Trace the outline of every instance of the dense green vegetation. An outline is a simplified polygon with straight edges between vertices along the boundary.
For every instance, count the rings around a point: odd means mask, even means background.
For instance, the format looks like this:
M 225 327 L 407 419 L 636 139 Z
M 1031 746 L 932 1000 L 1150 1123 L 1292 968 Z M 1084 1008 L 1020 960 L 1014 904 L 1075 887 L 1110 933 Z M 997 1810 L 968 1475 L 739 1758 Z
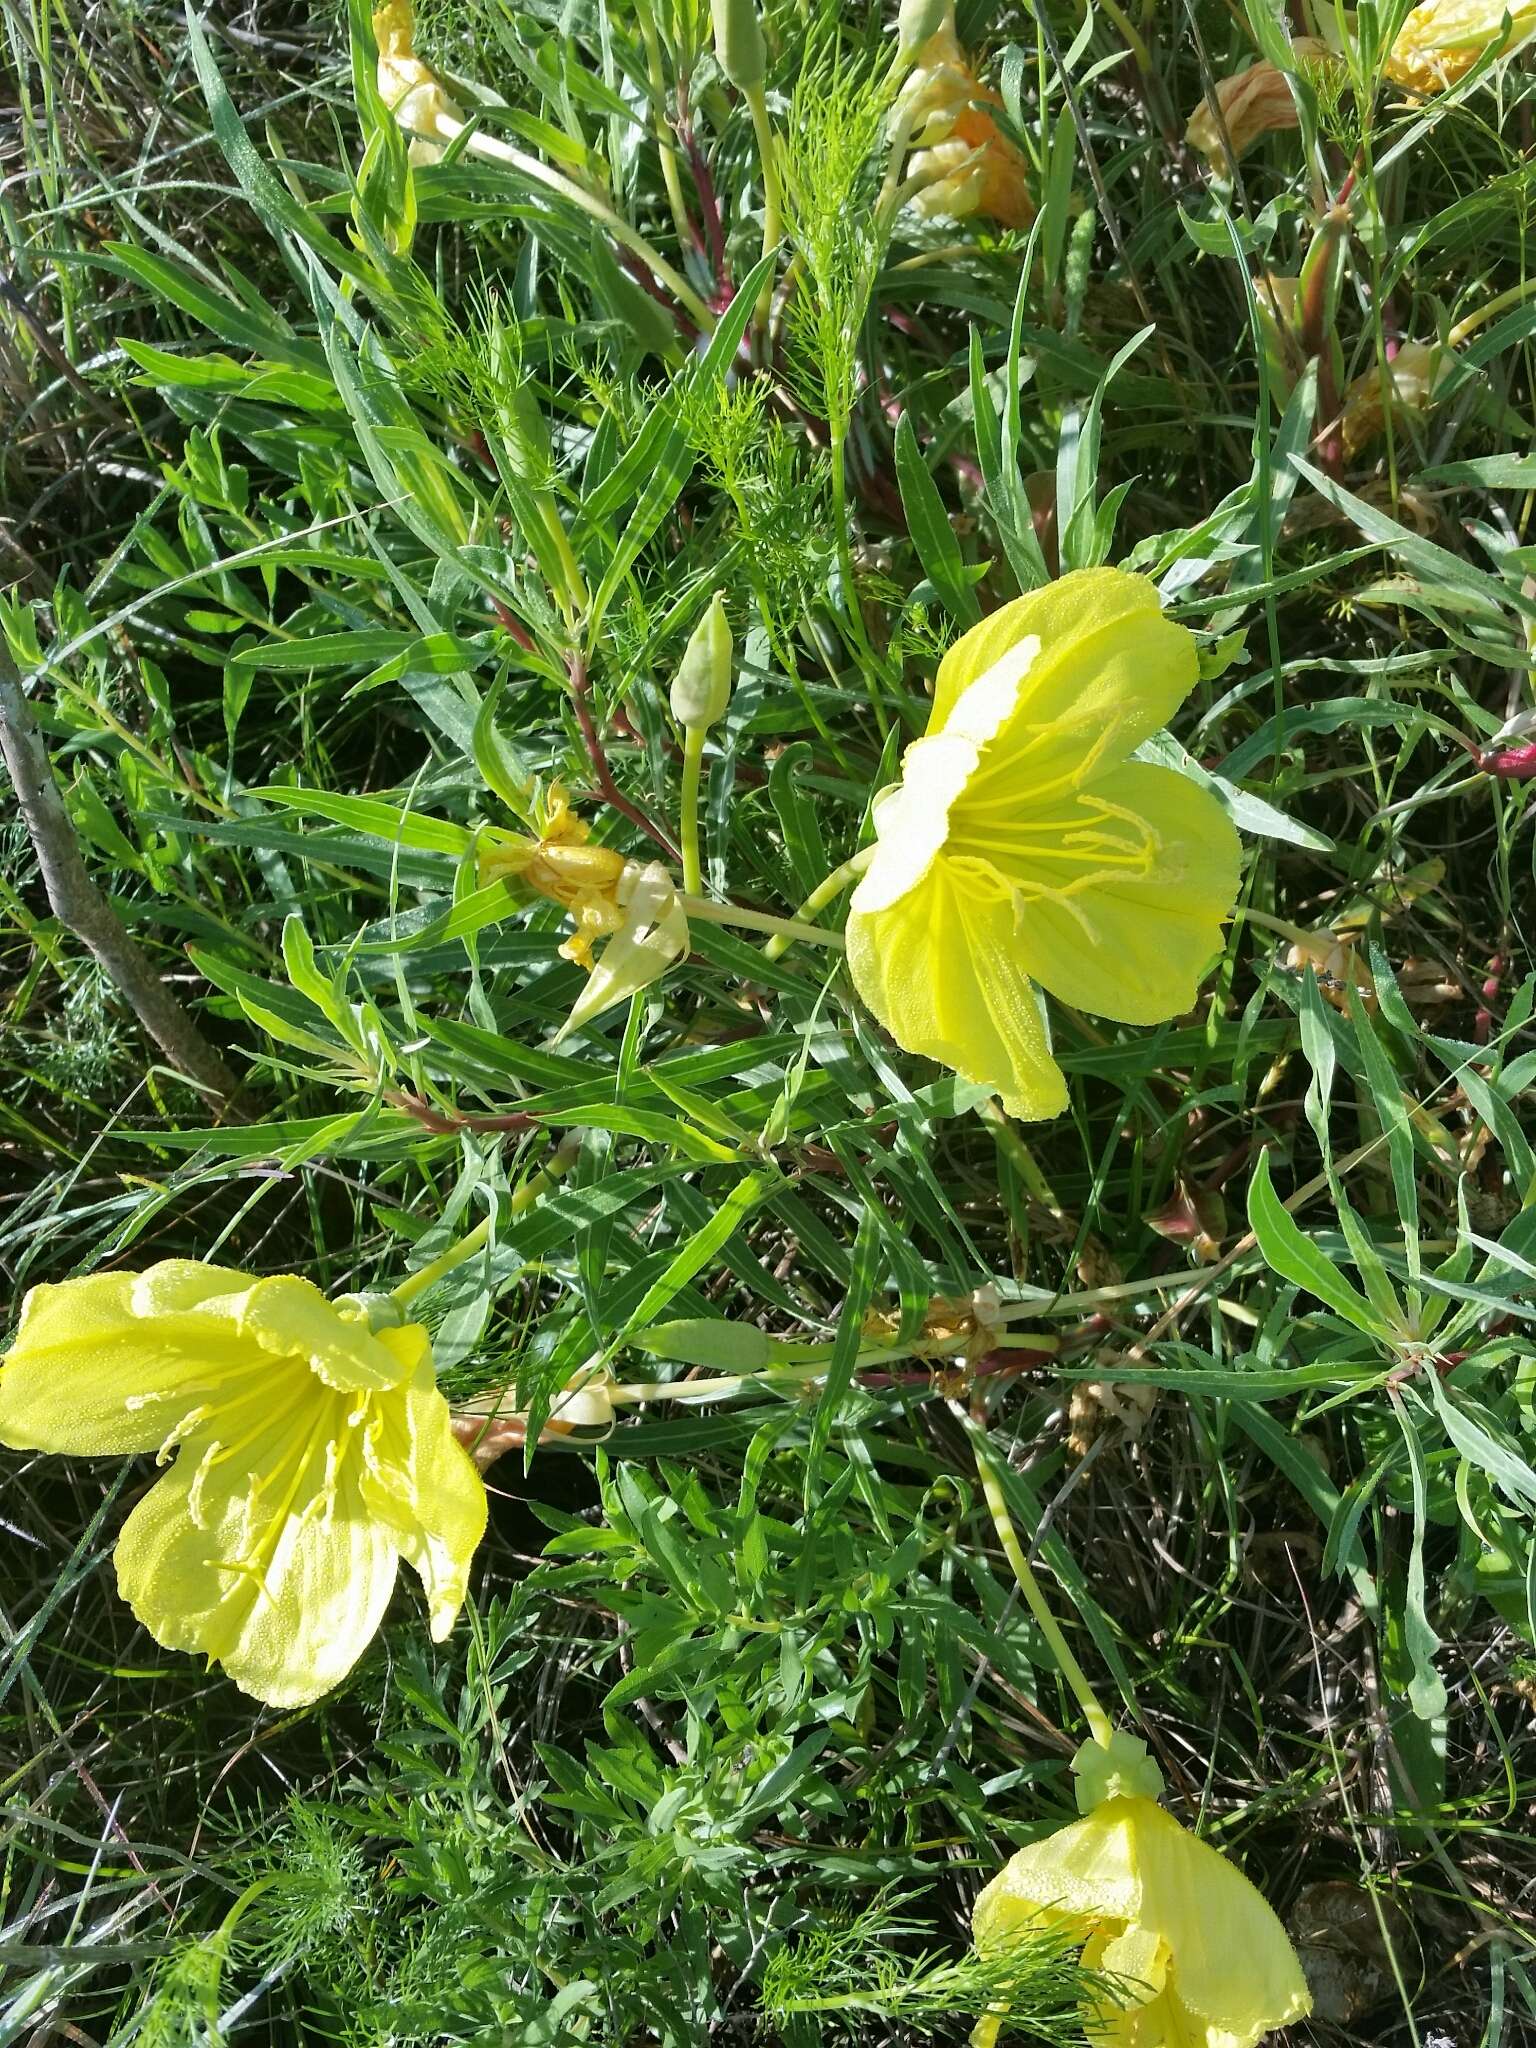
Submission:
M 7 1454 L 0 1614 L 0 2042 L 960 2042 L 1000 1985 L 968 1945 L 973 1898 L 1011 1851 L 1070 1817 L 1078 1710 L 1010 1572 L 977 1478 L 978 1427 L 1080 1661 L 1161 1765 L 1170 1809 L 1243 1867 L 1291 1928 L 1317 1999 L 1290 2042 L 1511 2044 L 1536 2036 L 1531 1917 L 1536 1607 L 1532 869 L 1532 71 L 1496 51 L 1430 98 L 1384 75 L 1405 4 L 1362 5 L 1345 54 L 1295 56 L 1269 4 L 960 6 L 985 210 L 903 156 L 893 20 L 770 0 L 762 93 L 724 77 L 700 0 L 423 6 L 417 78 L 352 16 L 3 0 L 14 96 L 0 140 L 8 271 L 0 301 L 0 625 L 91 875 L 222 1066 L 201 1091 L 143 1033 L 121 984 L 50 904 L 37 847 L 8 800 L 0 837 L 0 1264 L 7 1291 L 174 1256 L 308 1276 L 331 1294 L 390 1288 L 486 1222 L 486 1243 L 420 1293 L 442 1387 L 465 1413 L 515 1410 L 463 1616 L 433 1645 L 413 1581 L 348 1683 L 313 1707 L 269 1710 L 142 1631 L 117 1595 L 110 1550 L 152 1463 Z M 763 941 L 871 838 L 870 801 L 923 727 L 942 649 L 1024 589 L 1101 562 L 1144 573 L 1199 642 L 1201 678 L 1156 755 L 1216 792 L 1245 836 L 1242 894 L 1222 956 L 1188 1015 L 1140 1029 L 1050 1005 L 1070 1109 L 1034 1124 L 882 1031 L 831 946 Z M 557 830 L 563 789 L 601 847 L 676 867 L 689 751 L 668 688 L 716 590 L 734 635 L 734 693 L 702 747 L 699 886 L 684 959 L 553 1044 L 584 983 L 565 908 L 485 865 L 496 835 Z M 1235 172 L 1184 139 L 1206 89 L 1266 55 L 1292 75 Z M 1020 2039 L 1080 2040 L 1083 1979 L 1071 1944 L 1042 1935 L 1005 1982 Z M 596 1357 L 625 1390 L 609 1429 L 562 1422 L 560 1391 Z M 429 96 L 413 148 L 389 107 L 406 84 Z M 1289 27 L 1341 41 L 1342 15 L 1299 5 Z M 711 1401 L 668 1393 L 689 1377 L 743 1376 Z

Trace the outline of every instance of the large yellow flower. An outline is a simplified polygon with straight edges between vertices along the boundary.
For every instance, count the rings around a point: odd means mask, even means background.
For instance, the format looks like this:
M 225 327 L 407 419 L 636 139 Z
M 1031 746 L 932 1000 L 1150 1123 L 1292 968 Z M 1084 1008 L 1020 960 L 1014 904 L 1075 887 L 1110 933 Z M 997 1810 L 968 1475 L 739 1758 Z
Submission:
M 448 1408 L 436 1385 L 427 1331 L 402 1321 L 388 1296 L 329 1301 L 311 1282 L 292 1276 L 261 1278 L 199 1262 L 171 1260 L 137 1273 L 104 1273 L 30 1291 L 14 1346 L 0 1368 L 0 1440 L 15 1447 L 94 1456 L 158 1452 L 175 1463 L 129 1514 L 115 1547 L 119 1587 L 138 1618 L 162 1646 L 204 1654 L 252 1696 L 281 1707 L 309 1703 L 343 1679 L 379 1627 L 403 1556 L 426 1589 L 433 1638 L 445 1637 L 464 1599 L 469 1562 L 487 1523 L 485 1488 L 452 1432 Z
M 1131 1765 L 1080 1788 L 1079 1803 L 1090 1807 L 1085 1817 L 1017 1853 L 977 1899 L 972 1926 L 979 1950 L 996 1950 L 1018 1931 L 1047 1922 L 1068 1922 L 1084 1939 L 1083 1962 L 1115 1979 L 1125 2002 L 1098 2007 L 1088 2037 L 1103 2048 L 1253 2048 L 1267 2033 L 1306 2015 L 1312 2002 L 1293 1947 L 1275 1913 L 1248 1880 L 1220 1854 L 1187 1832 L 1151 1797 L 1119 1789 L 1125 1783 L 1158 1783 L 1154 1767 Z M 1111 1750 L 1145 1751 L 1133 1738 L 1116 1735 Z M 995 2038 L 997 2028 L 984 2020 L 976 2038 Z
M 847 932 L 850 965 L 858 991 L 898 1042 L 997 1092 L 1012 1115 L 1048 1118 L 1066 1107 L 1065 1080 L 1051 1055 L 1038 984 L 1067 1002 L 1121 1022 L 1158 1023 L 1189 1009 L 1236 896 L 1240 851 L 1236 833 L 1216 799 L 1178 771 L 1128 758 L 1176 709 L 1196 681 L 1198 665 L 1192 634 L 1162 617 L 1152 584 L 1113 568 L 1074 573 L 1007 606 L 964 636 L 940 662 L 928 730 L 904 755 L 902 780 L 875 799 L 876 852 L 852 899 Z
M 1403 22 L 1386 63 L 1386 75 L 1395 82 L 1425 94 L 1437 93 L 1460 79 L 1494 43 L 1498 43 L 1507 55 L 1520 46 L 1536 31 L 1536 0 L 1420 0 Z M 1505 15 L 1511 20 L 1508 40 L 1504 40 Z

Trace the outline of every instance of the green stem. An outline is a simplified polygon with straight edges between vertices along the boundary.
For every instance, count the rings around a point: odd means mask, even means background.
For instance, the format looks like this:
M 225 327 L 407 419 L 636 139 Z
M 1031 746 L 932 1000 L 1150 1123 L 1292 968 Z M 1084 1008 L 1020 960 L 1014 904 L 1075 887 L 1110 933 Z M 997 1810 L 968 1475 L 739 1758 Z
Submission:
M 1499 294 L 1452 327 L 1447 344 L 1452 348 L 1457 348 L 1486 322 L 1519 303 L 1536 290 L 1536 277 L 1531 277 Z
M 776 250 L 782 238 L 782 191 L 776 159 L 776 144 L 762 84 L 745 88 L 744 92 L 754 127 L 762 172 L 764 201 L 762 255 L 766 257 Z M 766 327 L 772 302 L 774 280 L 771 273 L 761 288 L 756 309 L 756 320 L 760 328 Z
M 734 926 L 784 936 L 787 940 L 798 940 L 844 951 L 847 943 L 841 933 L 733 905 L 715 904 L 701 897 L 684 893 L 678 899 L 688 918 L 711 923 Z
M 391 1291 L 392 1298 L 403 1307 L 412 1303 L 453 1270 L 484 1248 L 490 1238 L 494 1217 L 487 1216 L 468 1234 L 428 1264 L 400 1281 Z M 580 1135 L 574 1132 L 561 1141 L 546 1166 L 531 1176 L 507 1201 L 502 1215 L 513 1218 L 527 1209 L 561 1179 L 575 1158 Z
M 857 652 L 863 657 L 870 688 L 870 702 L 882 743 L 889 733 L 889 720 L 883 705 L 878 676 L 878 662 L 867 634 L 858 595 L 851 549 L 846 486 L 846 453 L 847 415 L 835 410 L 829 422 L 833 517 L 844 611 Z
M 699 846 L 699 806 L 705 730 L 701 727 L 685 727 L 680 829 L 683 881 L 683 889 L 688 896 L 702 895 L 702 879 Z
M 811 921 L 846 888 L 860 876 L 873 858 L 876 849 L 873 844 L 861 850 L 830 873 L 805 900 L 796 912 L 795 921 L 802 923 Z M 781 957 L 793 941 L 790 936 L 780 933 L 770 940 L 763 950 L 765 958 L 772 960 Z
M 997 1470 L 982 1428 L 966 1416 L 965 1421 L 982 1487 L 995 1529 L 1028 1606 L 1058 1662 L 1062 1674 L 1079 1703 L 1093 1739 L 1102 1746 L 1109 1746 L 1113 1726 L 1064 1636 L 1043 1595 L 1018 1538 Z
M 469 136 L 465 147 L 486 160 L 504 164 L 582 208 L 616 240 L 636 254 L 677 299 L 695 325 L 705 334 L 714 332 L 715 315 L 682 276 L 656 251 L 650 242 L 604 202 L 589 191 L 527 153 L 477 130 Z M 451 116 L 439 113 L 432 124 L 439 138 L 450 143 L 465 131 L 467 124 Z
M 677 154 L 668 133 L 665 110 L 666 84 L 659 43 L 650 7 L 641 0 L 637 13 L 647 60 L 648 77 L 653 100 L 654 122 L 663 177 L 680 245 L 685 248 L 693 237 L 681 183 Z

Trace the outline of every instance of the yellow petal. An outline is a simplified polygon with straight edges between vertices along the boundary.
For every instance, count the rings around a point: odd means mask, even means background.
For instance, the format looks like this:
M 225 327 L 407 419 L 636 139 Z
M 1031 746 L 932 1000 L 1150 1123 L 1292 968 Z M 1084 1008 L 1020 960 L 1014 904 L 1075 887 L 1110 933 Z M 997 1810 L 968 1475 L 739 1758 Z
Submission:
M 400 1552 L 415 1569 L 427 1595 L 431 1633 L 436 1641 L 446 1637 L 464 1601 L 471 1561 L 485 1530 L 489 1510 L 484 1485 L 470 1457 L 454 1436 L 448 1404 L 437 1388 L 424 1332 L 417 1330 L 381 1331 L 381 1342 L 395 1341 L 403 1355 L 413 1334 L 423 1340 L 410 1385 L 378 1403 L 378 1425 L 368 1445 L 362 1491 L 369 1509 L 390 1525 Z
M 1138 1797 L 1106 1800 L 1087 1817 L 1018 1852 L 982 1893 L 974 1911 L 977 1947 L 995 1947 L 1045 1908 L 1102 1937 L 1088 1943 L 1094 1960 L 1113 1970 L 1112 1956 L 1144 1962 L 1149 1951 L 1156 1957 L 1151 1976 L 1129 1969 L 1158 1991 L 1154 1999 L 1107 2019 L 1100 2037 L 1125 2048 L 1252 2048 L 1266 2033 L 1304 2015 L 1311 2006 L 1306 1984 L 1287 1935 L 1271 1908 L 1233 1865 L 1185 1830 L 1155 1803 Z
M 856 911 L 885 909 L 922 881 L 948 841 L 950 810 L 977 769 L 979 754 L 973 744 L 941 734 L 917 740 L 905 750 L 902 780 L 877 792 L 871 810 L 877 838 L 874 856 L 851 902 Z
M 1022 968 L 1063 1001 L 1118 1021 L 1146 1024 L 1173 1018 L 1192 1007 L 1202 974 L 1222 945 L 1222 924 L 1236 900 L 1241 860 L 1239 837 L 1216 798 L 1173 769 L 1132 761 L 1096 779 L 1077 796 L 993 831 L 991 860 L 1023 896 L 1017 951 Z
M 1134 1810 L 1151 1802 L 1121 1799 L 1104 1802 L 1093 1813 L 1018 1851 L 980 1894 L 973 1913 L 974 1940 L 982 1951 L 998 1945 L 1045 1909 L 1083 1924 L 1085 1934 L 1104 1920 L 1116 1922 L 1116 1934 L 1136 1918 L 1141 1899 L 1133 1833 Z
M 0 1440 L 16 1447 L 89 1455 L 121 1455 L 156 1450 L 186 1417 L 245 1373 L 270 1370 L 270 1361 L 237 1341 L 214 1342 L 199 1312 L 211 1299 L 243 1293 L 251 1284 L 247 1275 L 211 1265 L 179 1260 L 159 1263 L 142 1273 L 105 1272 L 31 1290 L 25 1299 L 16 1340 L 0 1370 Z
M 1170 718 L 1198 678 L 1198 657 L 1190 631 L 1162 616 L 1155 587 L 1147 579 L 1109 567 L 1073 573 L 1011 603 L 970 631 L 947 653 L 939 667 L 928 730 L 968 738 L 983 750 L 981 781 L 1003 780 L 1041 793 L 1046 787 L 1123 759 Z
M 1385 67 L 1386 75 L 1395 82 L 1426 94 L 1438 92 L 1461 78 L 1495 42 L 1508 55 L 1536 29 L 1536 0 L 1420 0 L 1403 21 Z M 1506 12 L 1512 22 L 1507 43 L 1502 36 Z
M 855 891 L 847 927 L 849 966 L 860 995 L 900 1045 L 949 1066 L 966 1079 L 999 1093 L 1009 1114 L 1034 1119 L 1053 1117 L 1067 1105 L 1065 1082 L 1050 1053 L 1039 1000 L 1021 960 L 1011 895 L 974 863 L 939 857 L 931 862 L 918 884 L 888 903 Z
M 398 1358 L 370 1332 L 366 1311 L 357 1306 L 337 1307 L 312 1282 L 291 1274 L 250 1281 L 244 1292 L 213 1299 L 203 1305 L 214 1338 L 225 1334 L 224 1326 L 272 1357 L 301 1358 L 324 1383 L 342 1391 L 378 1391 L 397 1385 L 406 1374 Z
M 367 1509 L 361 1494 L 361 1448 L 346 1421 L 357 1398 L 327 1391 L 310 1378 L 311 1398 L 288 1401 L 237 1454 L 218 1458 L 219 1433 L 206 1426 L 183 1445 L 175 1466 L 148 1493 L 125 1522 L 115 1553 L 120 1591 L 144 1626 L 165 1648 L 202 1653 L 251 1695 L 277 1707 L 307 1704 L 337 1684 L 355 1663 L 382 1621 L 397 1573 L 399 1552 L 392 1530 Z M 220 1433 L 235 1418 L 221 1414 Z
M 1203 2048 L 1251 2048 L 1268 2032 L 1306 2014 L 1311 1997 L 1289 1938 L 1269 1904 L 1233 1864 L 1149 1801 L 1125 1801 L 1137 1809 L 1134 1826 L 1141 1887 L 1140 1922 L 1160 1934 L 1170 1953 L 1169 1988 L 1188 2025 L 1189 2039 Z

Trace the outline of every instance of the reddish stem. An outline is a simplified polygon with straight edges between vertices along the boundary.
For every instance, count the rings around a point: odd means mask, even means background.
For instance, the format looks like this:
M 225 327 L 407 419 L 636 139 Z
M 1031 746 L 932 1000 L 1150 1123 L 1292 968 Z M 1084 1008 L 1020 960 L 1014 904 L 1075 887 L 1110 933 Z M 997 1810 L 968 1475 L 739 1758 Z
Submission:
M 580 654 L 573 653 L 566 656 L 572 700 L 593 774 L 596 794 L 659 845 L 672 862 L 681 861 L 680 852 L 665 832 L 625 796 L 614 780 L 592 712 L 590 675 Z
M 680 107 L 677 132 L 688 158 L 698 196 L 706 246 L 719 290 L 728 295 L 731 290 L 724 235 L 713 179 L 699 145 L 691 122 Z
M 418 1096 L 404 1092 L 392 1092 L 388 1098 L 392 1106 L 401 1109 L 434 1134 L 451 1135 L 465 1130 L 478 1133 L 519 1133 L 541 1127 L 539 1118 L 525 1111 L 496 1114 L 467 1113 L 455 1110 L 441 1111 Z

